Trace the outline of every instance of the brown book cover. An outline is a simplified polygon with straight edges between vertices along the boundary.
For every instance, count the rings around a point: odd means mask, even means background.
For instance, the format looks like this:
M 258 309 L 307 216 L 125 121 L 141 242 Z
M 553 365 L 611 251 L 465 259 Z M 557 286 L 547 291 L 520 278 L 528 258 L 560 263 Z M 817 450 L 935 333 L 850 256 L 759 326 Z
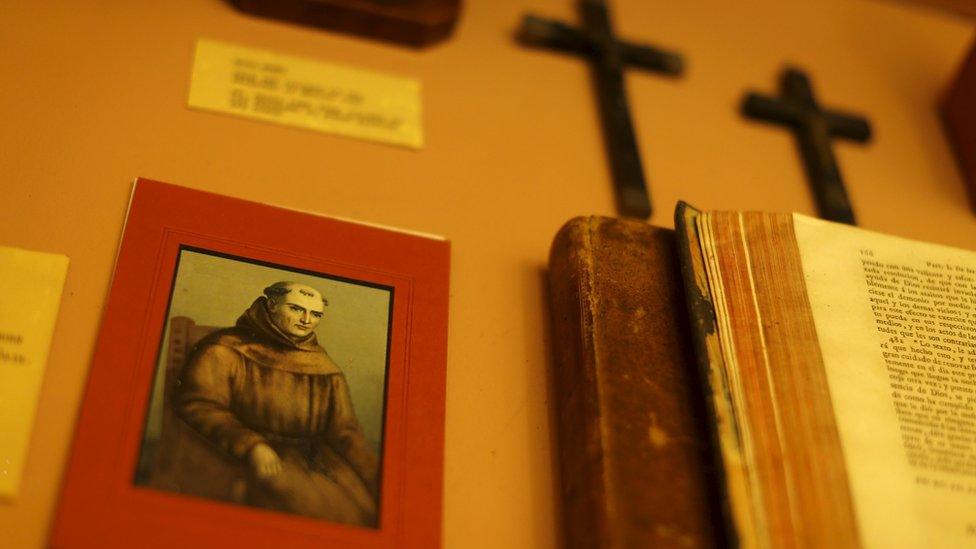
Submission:
M 551 248 L 549 277 L 554 339 L 554 381 L 557 412 L 558 445 L 565 540 L 568 547 L 708 547 L 722 544 L 722 530 L 713 470 L 703 402 L 693 356 L 673 231 L 652 227 L 639 222 L 598 217 L 571 219 L 558 233 Z

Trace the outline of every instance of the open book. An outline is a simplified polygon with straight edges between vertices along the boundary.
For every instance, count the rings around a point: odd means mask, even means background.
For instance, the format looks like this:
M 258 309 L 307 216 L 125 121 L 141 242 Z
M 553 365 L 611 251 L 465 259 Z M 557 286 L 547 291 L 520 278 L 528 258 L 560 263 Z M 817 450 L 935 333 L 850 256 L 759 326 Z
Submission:
M 976 253 L 889 236 L 797 215 L 731 212 L 702 213 L 682 204 L 676 213 L 678 245 L 699 365 L 709 391 L 708 404 L 722 468 L 733 537 L 744 547 L 957 547 L 976 544 Z

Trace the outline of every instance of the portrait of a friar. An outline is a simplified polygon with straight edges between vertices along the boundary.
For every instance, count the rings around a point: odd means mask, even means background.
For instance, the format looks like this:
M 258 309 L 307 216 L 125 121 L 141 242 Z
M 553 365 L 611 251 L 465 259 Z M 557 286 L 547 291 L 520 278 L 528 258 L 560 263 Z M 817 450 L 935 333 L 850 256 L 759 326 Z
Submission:
M 315 329 L 326 313 L 327 299 L 314 287 L 292 282 L 277 282 L 267 287 L 239 317 L 234 326 L 214 331 L 195 344 L 188 354 L 172 394 L 172 409 L 176 416 L 226 459 L 238 465 L 243 474 L 236 488 L 242 504 L 360 526 L 374 527 L 377 523 L 379 462 L 376 450 L 366 441 L 356 415 L 345 375 L 317 340 Z

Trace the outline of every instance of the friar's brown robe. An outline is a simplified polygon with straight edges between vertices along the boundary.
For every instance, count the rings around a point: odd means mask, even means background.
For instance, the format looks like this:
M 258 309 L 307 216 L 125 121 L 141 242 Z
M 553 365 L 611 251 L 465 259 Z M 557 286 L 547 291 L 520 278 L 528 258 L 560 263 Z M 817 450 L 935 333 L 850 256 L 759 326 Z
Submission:
M 251 473 L 247 482 L 246 502 L 261 507 L 361 526 L 376 526 L 378 458 L 364 437 L 356 417 L 344 375 L 317 342 L 314 333 L 297 343 L 283 334 L 270 320 L 265 297 L 260 298 L 242 315 L 235 326 L 215 332 L 196 345 L 183 368 L 175 400 L 176 413 L 201 435 L 246 465 L 251 448 L 262 442 L 272 447 L 282 460 L 282 471 L 274 477 L 263 481 Z

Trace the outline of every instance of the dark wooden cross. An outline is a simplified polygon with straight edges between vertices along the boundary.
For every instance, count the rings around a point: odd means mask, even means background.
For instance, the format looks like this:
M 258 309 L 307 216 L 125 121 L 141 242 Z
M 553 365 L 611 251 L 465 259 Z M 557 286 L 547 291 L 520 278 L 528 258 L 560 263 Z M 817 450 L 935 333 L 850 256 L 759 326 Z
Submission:
M 774 98 L 755 93 L 747 93 L 741 108 L 746 116 L 764 121 L 787 125 L 793 128 L 804 164 L 806 173 L 813 190 L 821 217 L 829 220 L 856 225 L 854 214 L 838 167 L 831 148 L 831 138 L 842 137 L 860 142 L 868 142 L 871 137 L 871 127 L 868 120 L 856 115 L 823 109 L 817 104 L 808 76 L 796 68 L 787 68 L 781 75 L 781 98 Z
M 651 215 L 651 206 L 625 92 L 623 77 L 624 68 L 630 66 L 674 76 L 682 73 L 683 59 L 679 54 L 654 47 L 617 40 L 614 35 L 607 6 L 603 0 L 580 0 L 584 26 L 578 29 L 560 22 L 529 15 L 524 16 L 517 37 L 527 45 L 545 47 L 588 57 L 592 62 L 598 98 L 615 187 L 618 209 L 623 215 L 645 218 Z

